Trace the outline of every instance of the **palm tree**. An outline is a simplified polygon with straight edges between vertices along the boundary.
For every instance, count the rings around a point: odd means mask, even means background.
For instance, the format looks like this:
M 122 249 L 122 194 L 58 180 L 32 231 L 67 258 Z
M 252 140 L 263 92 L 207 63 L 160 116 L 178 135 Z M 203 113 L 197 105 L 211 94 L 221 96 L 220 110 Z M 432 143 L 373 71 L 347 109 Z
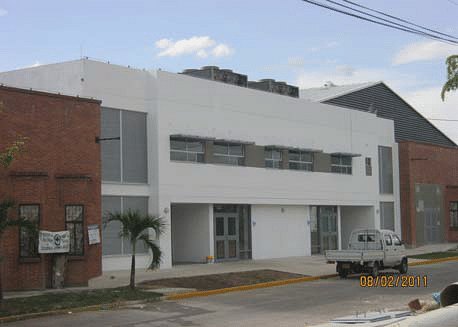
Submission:
M 131 243 L 132 253 L 131 267 L 130 284 L 130 288 L 135 289 L 135 263 L 136 245 L 138 241 L 143 241 L 145 247 L 151 249 L 153 256 L 149 269 L 154 269 L 159 266 L 161 257 L 161 249 L 152 241 L 151 241 L 148 235 L 148 231 L 151 227 L 155 232 L 158 235 L 163 232 L 164 224 L 161 218 L 152 216 L 145 214 L 141 214 L 139 210 L 135 211 L 129 209 L 127 212 L 121 213 L 119 212 L 107 214 L 107 223 L 114 221 L 119 221 L 122 225 L 120 236 L 127 240 Z
M 2 236 L 6 229 L 10 227 L 14 227 L 25 228 L 30 236 L 34 238 L 38 238 L 38 226 L 33 222 L 25 218 L 20 217 L 17 219 L 9 219 L 8 215 L 10 210 L 15 206 L 15 201 L 11 199 L 7 198 L 0 202 L 0 242 Z M 1 281 L 2 279 L 1 272 L 0 268 L 0 306 L 4 307 L 3 306 L 4 303 L 3 298 L 3 293 Z M 0 258 L 1 261 L 4 258 Z

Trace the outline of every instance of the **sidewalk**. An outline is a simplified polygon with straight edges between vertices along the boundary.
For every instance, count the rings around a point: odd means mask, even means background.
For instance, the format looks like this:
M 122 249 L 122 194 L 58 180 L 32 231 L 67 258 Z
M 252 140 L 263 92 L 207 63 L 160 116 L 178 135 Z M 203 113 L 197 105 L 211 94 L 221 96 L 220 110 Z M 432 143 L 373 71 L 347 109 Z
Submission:
M 269 269 L 311 276 L 327 275 L 336 273 L 335 264 L 327 264 L 324 256 L 320 255 L 283 258 L 277 259 L 253 260 L 247 260 L 209 264 L 195 264 L 177 265 L 169 269 L 161 269 L 153 271 L 139 268 L 136 269 L 136 283 L 148 280 L 154 280 L 168 278 L 194 276 L 245 271 L 265 269 Z M 102 276 L 90 280 L 88 287 L 84 287 L 44 290 L 19 292 L 4 292 L 4 298 L 31 296 L 48 293 L 56 293 L 80 290 L 112 288 L 129 285 L 130 270 L 123 270 L 121 271 L 114 271 L 104 272 Z M 458 243 L 446 243 L 442 244 L 429 245 L 412 249 L 407 249 L 407 255 L 414 255 L 426 253 L 446 251 L 458 248 Z M 410 263 L 421 260 L 409 259 Z

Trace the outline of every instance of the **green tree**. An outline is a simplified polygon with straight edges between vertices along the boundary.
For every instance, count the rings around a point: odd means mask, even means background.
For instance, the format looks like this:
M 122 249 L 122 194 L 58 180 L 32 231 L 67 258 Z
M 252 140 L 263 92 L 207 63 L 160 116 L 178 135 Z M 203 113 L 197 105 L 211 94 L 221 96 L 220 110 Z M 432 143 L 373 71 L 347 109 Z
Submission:
M 38 237 L 38 228 L 36 224 L 24 218 L 20 217 L 17 219 L 9 219 L 9 211 L 14 208 L 15 204 L 14 200 L 7 198 L 0 202 L 0 242 L 5 231 L 9 228 L 17 227 L 26 229 L 30 236 L 36 238 Z M 2 278 L 0 268 L 0 305 L 2 308 L 4 304 L 3 295 L 3 290 L 1 282 Z M 0 257 L 1 262 L 4 257 Z
M 138 241 L 142 241 L 147 249 L 151 249 L 153 256 L 149 269 L 154 269 L 159 266 L 161 257 L 161 250 L 148 236 L 149 229 L 153 229 L 156 234 L 157 235 L 161 234 L 165 226 L 161 218 L 152 216 L 145 214 L 141 214 L 139 210 L 135 211 L 129 209 L 127 212 L 122 213 L 118 212 L 114 213 L 107 213 L 106 222 L 119 221 L 122 225 L 120 236 L 130 242 L 132 251 L 130 282 L 130 286 L 133 290 L 135 287 L 135 265 L 136 245 Z
M 455 91 L 458 87 L 458 55 L 451 55 L 453 56 L 449 56 L 446 60 L 447 70 L 447 80 L 442 89 L 441 96 L 443 102 L 445 98 L 445 93 L 451 91 Z
M 13 143 L 12 145 L 6 147 L 0 155 L 0 166 L 7 168 L 12 164 L 13 160 L 17 158 L 21 155 L 27 152 L 27 140 L 30 138 L 24 137 L 23 137 L 19 135 Z

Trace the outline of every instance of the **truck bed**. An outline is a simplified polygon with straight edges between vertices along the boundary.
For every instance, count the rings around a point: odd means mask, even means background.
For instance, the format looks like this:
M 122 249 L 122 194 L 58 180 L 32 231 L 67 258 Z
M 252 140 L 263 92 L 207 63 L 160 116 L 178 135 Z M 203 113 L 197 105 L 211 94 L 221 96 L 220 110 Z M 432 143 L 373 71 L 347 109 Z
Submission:
M 384 251 L 380 250 L 330 250 L 326 251 L 326 261 L 345 262 L 351 262 L 372 261 L 382 261 L 384 258 Z

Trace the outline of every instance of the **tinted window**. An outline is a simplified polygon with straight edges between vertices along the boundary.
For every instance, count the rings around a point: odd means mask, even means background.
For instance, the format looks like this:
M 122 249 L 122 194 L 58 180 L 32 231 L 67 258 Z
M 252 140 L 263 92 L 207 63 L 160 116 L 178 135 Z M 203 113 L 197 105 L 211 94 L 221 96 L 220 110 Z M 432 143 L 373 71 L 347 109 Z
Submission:
M 392 244 L 392 240 L 390 236 L 391 235 L 386 235 L 384 236 L 385 242 L 385 243 L 387 246 L 391 246 Z

